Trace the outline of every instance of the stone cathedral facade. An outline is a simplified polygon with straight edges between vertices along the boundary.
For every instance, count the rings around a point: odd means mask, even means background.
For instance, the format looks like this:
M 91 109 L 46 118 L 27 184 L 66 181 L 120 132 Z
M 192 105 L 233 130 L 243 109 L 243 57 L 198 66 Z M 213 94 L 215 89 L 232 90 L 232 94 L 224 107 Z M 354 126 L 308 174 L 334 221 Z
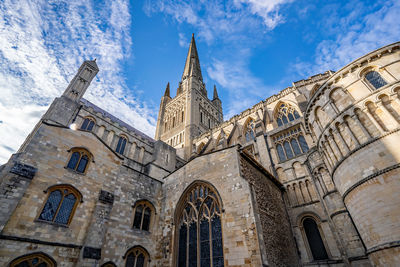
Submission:
M 228 120 L 224 122 L 221 100 L 214 85 L 212 99 L 208 99 L 208 92 L 203 81 L 197 48 L 193 36 L 181 80 L 172 98 L 169 83 L 161 100 L 155 140 L 83 98 L 85 92 L 99 70 L 95 61 L 85 61 L 62 95 L 56 98 L 17 152 L 0 169 L 0 266 L 22 267 L 84 266 L 123 267 L 183 266 L 187 267 L 290 266 L 399 266 L 400 256 L 400 42 L 388 45 L 357 59 L 336 72 L 328 71 L 294 83 L 279 93 L 269 97 Z

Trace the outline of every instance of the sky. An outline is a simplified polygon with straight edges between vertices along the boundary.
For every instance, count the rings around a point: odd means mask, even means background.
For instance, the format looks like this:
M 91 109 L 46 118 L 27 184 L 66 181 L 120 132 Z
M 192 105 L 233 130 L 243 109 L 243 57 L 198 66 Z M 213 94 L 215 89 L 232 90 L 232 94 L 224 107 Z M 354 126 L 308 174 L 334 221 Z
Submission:
M 100 71 L 85 94 L 85 98 L 150 136 L 154 135 L 160 99 L 169 81 L 174 96 L 182 74 L 191 36 L 194 32 L 204 81 L 210 97 L 215 84 L 223 104 L 224 118 L 228 119 L 273 94 L 289 86 L 294 82 L 328 70 L 338 70 L 355 59 L 373 50 L 400 40 L 400 0 L 332 0 L 328 1 L 290 0 L 201 0 L 197 1 L 171 0 L 160 1 L 156 0 L 139 1 L 117 0 L 110 1 L 76 0 L 61 1 L 47 0 L 0 0 L 0 164 L 6 163 L 12 153 L 16 152 L 55 97 L 60 96 L 84 60 L 97 60 Z

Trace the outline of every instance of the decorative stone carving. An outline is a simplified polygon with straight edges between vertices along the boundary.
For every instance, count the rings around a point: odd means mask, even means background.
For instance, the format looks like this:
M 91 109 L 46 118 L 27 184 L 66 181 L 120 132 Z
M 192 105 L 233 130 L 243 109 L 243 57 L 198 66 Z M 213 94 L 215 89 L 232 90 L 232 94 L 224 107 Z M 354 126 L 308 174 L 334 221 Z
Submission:
M 85 248 L 84 246 L 83 257 L 83 258 L 94 259 L 98 260 L 101 259 L 101 248 L 95 248 L 86 246 Z
M 111 204 L 112 205 L 114 201 L 114 195 L 111 193 L 107 191 L 103 190 L 101 190 L 99 196 L 99 200 L 105 203 Z
M 26 164 L 18 163 L 16 162 L 10 171 L 10 172 L 21 176 L 29 179 L 33 179 L 37 171 L 37 168 L 34 167 Z

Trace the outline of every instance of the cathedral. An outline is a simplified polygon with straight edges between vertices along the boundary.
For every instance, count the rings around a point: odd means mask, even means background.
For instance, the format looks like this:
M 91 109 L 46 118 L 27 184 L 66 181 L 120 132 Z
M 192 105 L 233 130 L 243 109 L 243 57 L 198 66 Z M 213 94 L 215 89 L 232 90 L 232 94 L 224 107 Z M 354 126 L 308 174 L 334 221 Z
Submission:
M 192 35 L 182 76 L 174 96 L 169 82 L 161 99 L 154 139 L 85 99 L 84 94 L 99 70 L 95 61 L 85 61 L 61 96 L 57 97 L 18 150 L 0 169 L 0 266 L 21 267 L 87 266 L 94 267 L 163 267 L 338 266 L 400 266 L 400 42 L 388 45 L 364 55 L 335 72 L 329 71 L 298 81 L 224 122 L 222 102 L 214 85 L 211 100 L 202 76 L 198 51 Z

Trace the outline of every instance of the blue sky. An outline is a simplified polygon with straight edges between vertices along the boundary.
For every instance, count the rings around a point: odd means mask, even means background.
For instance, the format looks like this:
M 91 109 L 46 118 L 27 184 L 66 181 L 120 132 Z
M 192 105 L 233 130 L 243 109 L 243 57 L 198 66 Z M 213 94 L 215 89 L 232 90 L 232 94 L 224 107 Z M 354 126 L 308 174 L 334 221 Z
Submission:
M 211 98 L 213 84 L 217 86 L 223 105 L 225 119 L 244 110 L 263 99 L 289 86 L 293 82 L 327 70 L 336 70 L 358 57 L 380 47 L 400 40 L 400 25 L 397 20 L 400 13 L 400 2 L 395 0 L 383 1 L 354 0 L 344 1 L 269 0 L 195 1 L 127 1 L 123 0 L 107 1 L 86 1 L 72 0 L 66 1 L 24 0 L 16 1 L 2 0 L 0 6 L 0 164 L 5 162 L 19 147 L 54 98 L 60 95 L 76 72 L 83 60 L 97 58 L 100 72 L 86 94 L 85 98 L 153 137 L 160 99 L 168 81 L 174 94 L 182 73 L 191 34 L 195 34 L 204 79 Z

